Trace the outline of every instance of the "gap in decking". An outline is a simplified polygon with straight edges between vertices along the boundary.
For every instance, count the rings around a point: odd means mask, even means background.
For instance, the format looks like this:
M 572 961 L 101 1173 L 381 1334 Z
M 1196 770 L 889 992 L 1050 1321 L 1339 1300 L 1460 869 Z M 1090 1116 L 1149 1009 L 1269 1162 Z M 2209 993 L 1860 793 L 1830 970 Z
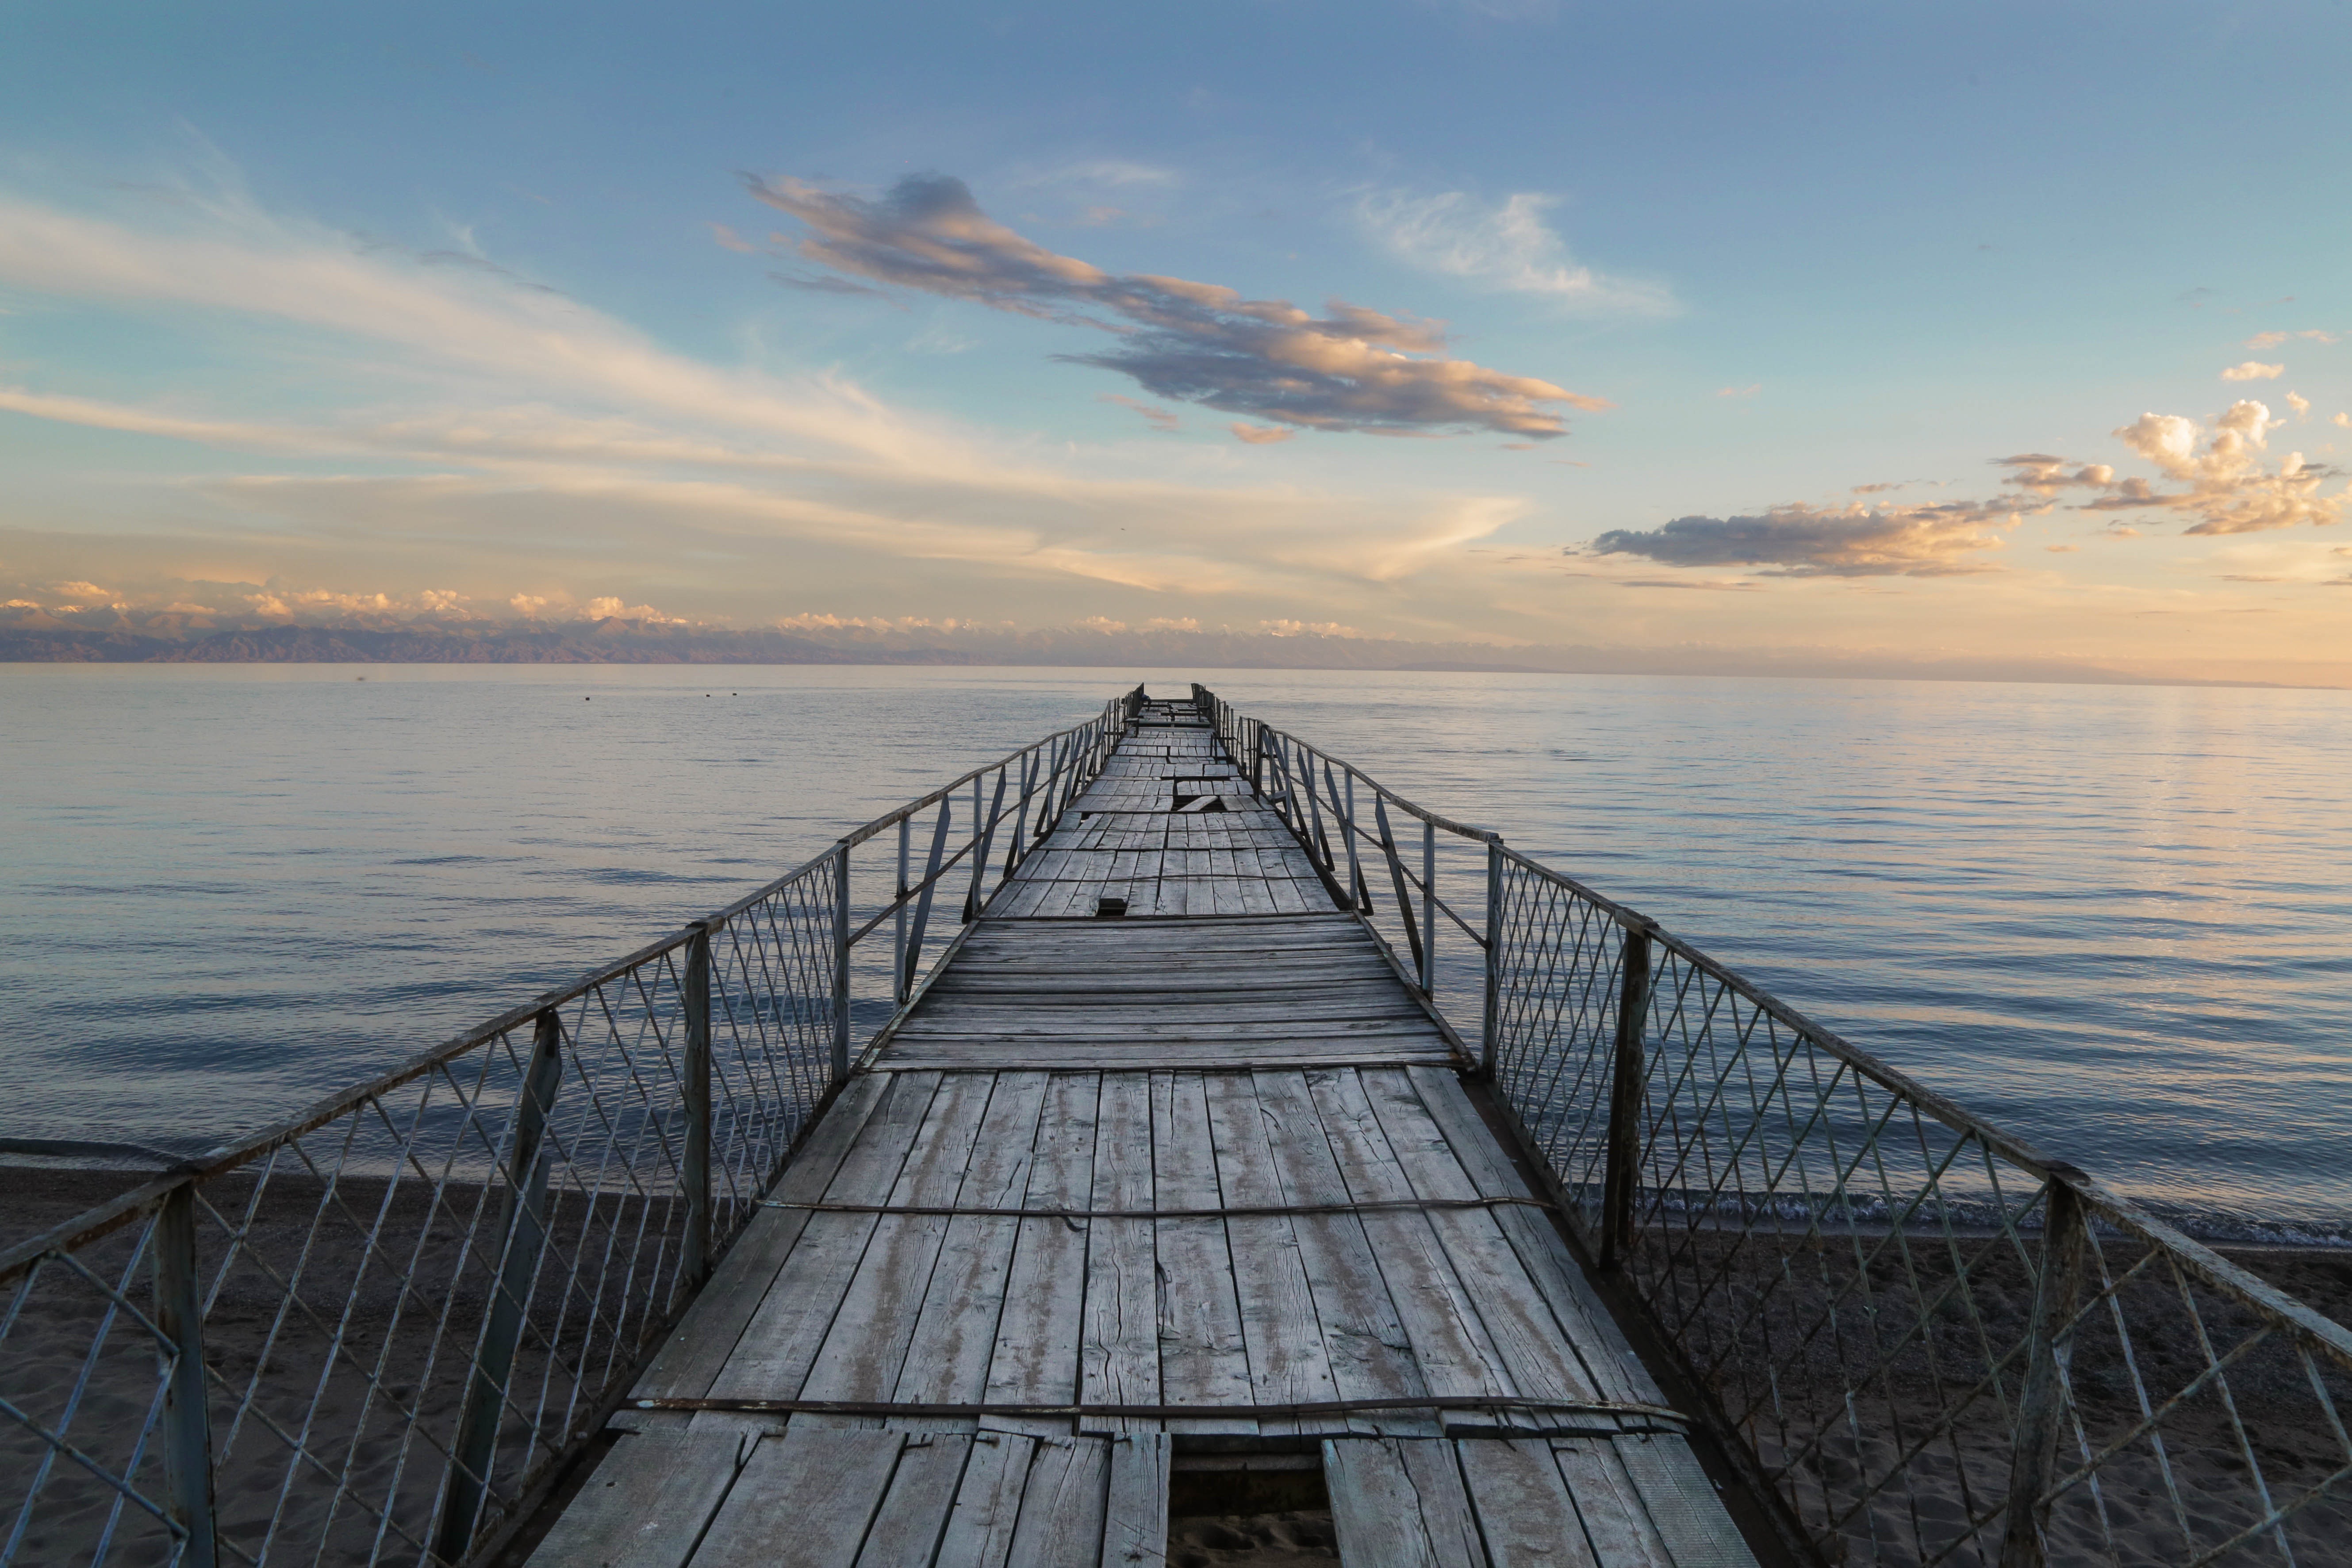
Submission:
M 1304 1452 L 1177 1453 L 1171 1472 L 1169 1568 L 1297 1568 L 1339 1561 L 1329 1500 L 1321 1464 L 1319 1444 Z

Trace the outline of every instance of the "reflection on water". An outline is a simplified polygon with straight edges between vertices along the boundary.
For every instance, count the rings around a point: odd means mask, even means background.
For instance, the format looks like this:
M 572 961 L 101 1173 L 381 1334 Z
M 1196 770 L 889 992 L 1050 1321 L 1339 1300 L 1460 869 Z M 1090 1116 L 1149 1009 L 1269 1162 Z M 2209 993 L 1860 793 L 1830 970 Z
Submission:
M 1821 1020 L 2042 1144 L 2150 1199 L 2334 1230 L 2352 1210 L 2352 836 L 2343 815 L 2352 701 L 2345 693 L 1686 679 L 1204 672 L 1227 699 L 1354 757 L 1397 789 L 1475 821 L 1664 921 Z M 819 850 L 839 829 L 1093 708 L 1136 672 L 950 669 L 0 666 L 0 828 L 10 891 L 0 906 L 0 1137 L 110 1138 L 188 1149 L 268 1121 L 711 907 Z M 1154 672 L 1153 689 L 1181 691 L 1190 672 Z

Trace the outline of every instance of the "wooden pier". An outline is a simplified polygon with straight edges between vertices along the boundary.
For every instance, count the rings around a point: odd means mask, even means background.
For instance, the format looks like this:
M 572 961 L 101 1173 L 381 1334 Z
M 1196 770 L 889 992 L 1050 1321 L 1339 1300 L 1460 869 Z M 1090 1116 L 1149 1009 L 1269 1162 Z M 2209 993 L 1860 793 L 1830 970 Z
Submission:
M 1550 1213 L 1465 1091 L 1452 1039 L 1189 704 L 1149 701 L 1114 754 L 864 1058 L 622 1407 L 619 1436 L 536 1549 L 533 1564 L 781 1565 L 1142 1564 L 1167 1561 L 1171 1475 L 1321 1472 L 1345 1563 L 1677 1568 L 1753 1562 L 1662 1394 L 1595 1293 Z

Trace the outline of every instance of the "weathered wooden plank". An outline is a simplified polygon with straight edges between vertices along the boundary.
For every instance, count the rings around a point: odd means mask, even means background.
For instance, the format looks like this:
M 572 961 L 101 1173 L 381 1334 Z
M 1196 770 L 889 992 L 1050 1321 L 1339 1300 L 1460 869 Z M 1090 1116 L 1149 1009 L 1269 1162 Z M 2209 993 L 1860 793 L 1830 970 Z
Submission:
M 804 1398 L 871 1401 L 887 1398 L 898 1376 L 949 1220 L 943 1216 L 884 1215 L 878 1218 L 800 1394 Z M 906 1205 L 952 1205 L 973 1156 L 994 1079 L 982 1075 L 959 1075 L 943 1081 L 886 1202 Z M 833 1417 L 847 1423 L 881 1425 L 880 1416 Z
M 895 1472 L 856 1562 L 856 1568 L 931 1568 L 960 1484 L 972 1442 L 971 1435 L 941 1432 L 908 1435 Z
M 1605 1394 L 1573 1344 L 1574 1336 L 1529 1272 L 1494 1212 L 1437 1210 L 1426 1215 L 1426 1224 L 1439 1237 L 1464 1292 L 1517 1392 L 1524 1396 L 1573 1399 L 1634 1397 L 1623 1391 Z M 1414 1196 L 1451 1201 L 1481 1195 L 1402 1069 L 1369 1069 L 1358 1076 L 1366 1108 L 1381 1123 Z M 1466 1424 L 1465 1418 L 1449 1417 L 1450 1430 Z
M 1010 1552 L 1038 1439 L 1025 1435 L 983 1430 L 976 1434 L 935 1560 L 942 1567 L 1002 1568 Z
M 593 1562 L 600 1568 L 682 1568 L 735 1479 L 747 1440 L 738 1434 L 677 1430 L 649 1432 L 620 1437 L 534 1551 L 528 1568 L 570 1568 Z
M 706 1394 L 811 1219 L 806 1211 L 761 1210 L 755 1214 L 688 1310 L 680 1327 L 664 1342 L 633 1392 L 633 1397 L 700 1397 Z M 894 1079 L 866 1077 L 847 1083 L 788 1165 L 774 1195 L 788 1202 L 813 1202 L 822 1197 L 877 1105 L 887 1096 L 921 1093 L 920 1083 L 911 1079 L 900 1089 Z
M 1310 1403 L 1339 1397 L 1290 1217 L 1284 1216 L 1235 1216 L 1225 1221 L 1252 1386 L 1257 1402 L 1267 1404 Z M 1204 1091 L 1221 1193 L 1228 1205 L 1270 1205 L 1286 1202 L 1260 1120 L 1255 1084 L 1248 1074 L 1217 1073 L 1203 1076 Z M 1295 1419 L 1262 1420 L 1262 1431 L 1297 1431 Z
M 1456 1453 L 1493 1568 L 1616 1568 L 1595 1558 L 1549 1443 L 1540 1438 L 1469 1440 L 1456 1444 Z
M 1573 1346 L 1593 1389 L 1604 1399 L 1664 1404 L 1664 1394 L 1635 1355 L 1549 1217 L 1530 1209 L 1513 1207 L 1495 1210 L 1495 1218 Z M 1467 1099 L 1454 1073 L 1416 1066 L 1406 1070 L 1420 1102 L 1473 1183 L 1477 1195 L 1532 1195 L 1528 1187 Z M 1377 1105 L 1387 1122 L 1387 1109 Z
M 1296 1215 L 1292 1221 L 1337 1387 L 1341 1399 L 1391 1399 L 1429 1393 L 1385 1279 L 1372 1253 L 1360 1216 L 1352 1215 Z M 1349 1202 L 1348 1190 L 1307 1088 L 1305 1072 L 1263 1069 L 1253 1074 L 1260 1117 L 1284 1202 L 1297 1205 Z M 1435 1436 L 1442 1430 L 1434 1415 L 1398 1410 L 1348 1417 L 1353 1430 Z
M 1603 1568 L 1675 1568 L 1674 1561 L 1633 1483 L 1607 1439 L 1556 1439 L 1551 1442 L 1554 1456 L 1594 1552 Z
M 1234 1281 L 1235 1269 L 1223 1219 L 1196 1218 L 1159 1221 L 1155 1232 L 1159 1263 L 1158 1335 L 1162 1402 L 1172 1404 L 1193 1402 L 1229 1407 L 1252 1402 L 1250 1370 Z M 1156 1202 L 1161 1207 L 1213 1208 L 1222 1204 L 1204 1082 L 1200 1072 L 1155 1073 L 1151 1078 L 1153 1163 Z M 1255 1433 L 1254 1419 L 1228 1415 L 1167 1422 L 1170 1432 Z
M 1448 1054 L 1434 1045 L 1391 1042 L 1334 1044 L 1327 1040 L 1271 1038 L 1254 1042 L 1172 1042 L 1145 1046 L 1084 1046 L 1023 1040 L 982 1041 L 951 1040 L 911 1047 L 897 1063 L 885 1058 L 883 1069 L 970 1072 L 1023 1068 L 1064 1071 L 1129 1071 L 1185 1067 L 1241 1070 L 1254 1067 L 1293 1068 L 1372 1066 L 1443 1066 L 1451 1062 Z
M 1119 1218 L 1088 1222 L 1087 1279 L 1081 1344 L 1080 1399 L 1088 1404 L 1159 1404 L 1160 1378 L 1154 1221 Z M 1093 1207 L 1146 1210 L 1153 1206 L 1151 1081 L 1144 1072 L 1108 1074 L 1102 1081 L 1097 1111 Z M 1158 1421 L 1119 1417 L 1084 1417 L 1079 1427 L 1084 1432 L 1156 1430 Z
M 873 1215 L 812 1214 L 808 1225 L 718 1373 L 709 1391 L 715 1397 L 787 1398 L 798 1395 L 876 1225 Z M 864 1128 L 823 1197 L 843 1203 L 879 1203 L 887 1196 L 903 1167 L 941 1080 L 936 1074 L 906 1074 Z
M 1612 1445 L 1612 1452 L 1636 1489 L 1668 1556 L 1677 1568 L 1756 1568 L 1756 1559 L 1685 1438 L 1659 1434 L 1621 1436 Z
M 1383 998 L 1361 979 L 1306 979 L 1288 981 L 1259 974 L 1235 977 L 1213 989 L 1176 985 L 1161 975 L 1068 974 L 1058 976 L 944 978 L 933 984 L 925 1008 L 1027 1005 L 1068 1005 L 1109 1007 L 1133 1006 L 1253 1009 L 1262 1004 L 1319 1005 L 1363 1001 L 1365 992 L 1372 991 L 1371 1003 L 1380 1005 L 1414 1005 L 1399 986 L 1391 1000 Z M 1358 973 L 1375 981 L 1381 975 L 1367 968 Z
M 1442 1038 L 1423 1017 L 1370 1016 L 1330 1018 L 1217 1017 L 1156 1022 L 1149 1009 L 1105 1009 L 1098 1019 L 1057 1009 L 1024 1012 L 1015 1009 L 943 1012 L 930 1019 L 911 1019 L 893 1039 L 912 1042 L 951 1037 L 1101 1044 L 1224 1040 L 1245 1041 L 1270 1036 L 1319 1037 L 1328 1041 L 1401 1037 L 1415 1039 Z
M 985 1398 L 1001 1403 L 1070 1403 L 1076 1397 L 1086 1278 L 1087 1221 L 1024 1218 L 1019 1230 L 989 1369 Z M 1094 1073 L 1056 1074 L 1049 1082 L 1040 1120 L 1025 1202 L 1034 1207 L 1083 1208 L 1091 1204 L 1099 1079 Z M 1014 1417 L 991 1418 L 984 1425 L 1042 1434 L 1069 1431 L 1067 1421 Z
M 1484 1568 L 1486 1561 L 1452 1445 L 1444 1440 L 1378 1437 L 1327 1439 L 1323 1445 L 1324 1470 L 1341 1559 L 1350 1568 Z
M 1100 1559 L 1103 1568 L 1163 1568 L 1168 1557 L 1170 1485 L 1172 1451 L 1171 1438 L 1163 1432 L 1135 1433 L 1116 1439 L 1111 1446 L 1106 1520 Z
M 1280 1068 L 1447 1065 L 1447 1058 L 1435 1052 L 1340 1053 L 1239 1051 L 1227 1045 L 1188 1049 L 1173 1048 L 1145 1055 L 1109 1056 L 1065 1050 L 1042 1051 L 1008 1049 L 955 1057 L 945 1054 L 928 1054 L 908 1059 L 906 1069 L 950 1073 L 994 1072 L 1015 1069 L 1105 1072 L 1189 1068 L 1243 1071 Z M 887 1060 L 876 1071 L 893 1070 Z
M 1360 1220 L 1428 1392 L 1444 1395 L 1507 1394 L 1517 1392 L 1481 1321 L 1474 1294 L 1459 1278 L 1427 1213 L 1392 1212 L 1363 1215 Z M 1303 1076 L 1349 1202 L 1395 1202 L 1417 1195 L 1369 1105 L 1356 1070 L 1309 1071 Z
M 796 1422 L 783 1437 L 761 1439 L 690 1560 L 695 1568 L 851 1568 L 892 1477 L 903 1440 L 900 1433 L 868 1429 L 803 1427 Z
M 950 1221 L 892 1398 L 908 1403 L 970 1403 L 983 1397 L 1020 1222 L 1002 1216 L 959 1215 Z M 1020 1207 L 1026 1199 L 1048 1079 L 1044 1072 L 1007 1072 L 996 1078 L 978 1144 L 954 1203 L 962 1207 Z
M 1063 1568 L 1100 1563 L 1105 1535 L 1111 1440 L 1097 1436 L 1041 1438 L 1031 1468 L 1007 1562 L 1007 1568 Z

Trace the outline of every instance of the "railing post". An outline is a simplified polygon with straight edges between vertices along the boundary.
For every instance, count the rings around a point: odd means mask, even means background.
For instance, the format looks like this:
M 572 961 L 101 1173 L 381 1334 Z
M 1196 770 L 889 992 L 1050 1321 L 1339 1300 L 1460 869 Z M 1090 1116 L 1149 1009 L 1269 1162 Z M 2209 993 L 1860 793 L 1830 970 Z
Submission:
M 1604 1271 L 1621 1268 L 1633 1245 L 1635 1204 L 1641 1161 L 1641 1120 L 1645 1105 L 1646 1060 L 1644 1040 L 1651 978 L 1651 928 L 1646 923 L 1624 927 L 1621 949 L 1621 972 L 1605 1162 L 1600 1263 Z
M 1481 1077 L 1492 1080 L 1496 1071 L 1498 1046 L 1498 963 L 1500 952 L 1502 860 L 1500 838 L 1490 837 L 1487 842 L 1486 908 L 1486 930 L 1481 1048 Z
M 710 925 L 702 922 L 696 926 L 688 941 L 684 994 L 686 1025 L 682 1095 L 686 1121 L 684 1151 L 680 1173 L 686 1199 L 686 1222 L 681 1268 L 688 1281 L 698 1284 L 707 1278 L 711 1261 L 712 1208 L 711 1162 L 712 1123 Z
M 898 984 L 897 999 L 901 1005 L 912 989 L 919 965 L 945 844 L 950 827 L 953 795 L 943 795 L 926 863 L 920 893 L 916 903 L 914 919 Z
M 2070 1165 L 2053 1163 L 2048 1180 L 2041 1268 L 2015 1435 L 2000 1568 L 2043 1568 L 2048 1508 L 2042 1500 L 2054 1475 L 2064 1404 L 2062 1382 L 2072 1357 L 2072 1321 L 2078 1306 L 2091 1240 L 2086 1209 L 2080 1195 L 2064 1177 L 2082 1174 Z
M 979 786 L 975 782 L 975 827 L 980 838 L 974 847 L 972 874 L 964 906 L 963 920 L 967 923 L 977 918 L 986 900 L 983 892 L 987 865 L 992 848 L 993 836 L 1002 815 L 1010 768 L 999 768 L 994 790 L 984 820 L 978 816 Z
M 910 831 L 910 819 L 903 815 L 898 821 L 894 952 L 893 966 L 894 982 L 893 1005 L 904 1003 L 906 992 L 903 979 L 907 966 L 906 959 L 908 916 L 908 907 Z
M 849 1074 L 851 1033 L 850 1005 L 850 846 L 845 841 L 838 849 L 835 876 L 836 880 L 834 993 L 834 1038 L 832 1044 L 832 1071 L 835 1083 L 845 1082 Z
M 1341 815 L 1342 834 L 1349 852 L 1350 908 L 1369 913 L 1370 908 L 1366 885 L 1360 867 L 1353 798 L 1354 773 L 1351 767 L 1347 774 L 1343 806 L 1339 787 L 1334 784 L 1335 811 Z
M 1391 881 L 1400 921 L 1403 927 L 1416 971 L 1425 975 L 1423 937 L 1416 924 L 1409 886 L 1385 806 L 1385 796 L 1375 789 L 1375 814 L 1381 847 L 1391 875 Z
M 1423 940 L 1420 968 L 1420 985 L 1424 996 L 1432 996 L 1434 973 L 1434 950 L 1439 931 L 1435 917 L 1434 880 L 1435 877 L 1435 826 L 1424 820 L 1423 855 Z
M 186 1544 L 178 1561 L 189 1568 L 214 1568 L 217 1561 L 210 1426 L 205 1366 L 193 1183 L 184 1183 L 166 1194 L 157 1217 L 152 1241 L 157 1327 L 171 1342 L 172 1363 L 166 1380 L 162 1424 L 167 1515 L 176 1532 L 183 1532 Z
M 545 1237 L 545 1209 L 550 1162 L 541 1158 L 547 1118 L 561 1082 L 562 1029 L 552 1009 L 538 1014 L 530 1058 L 514 1114 L 514 1131 L 509 1143 L 498 1231 L 500 1253 L 495 1288 L 452 1445 L 446 1497 L 434 1551 L 448 1563 L 463 1561 L 490 1488 L 506 1394 Z

